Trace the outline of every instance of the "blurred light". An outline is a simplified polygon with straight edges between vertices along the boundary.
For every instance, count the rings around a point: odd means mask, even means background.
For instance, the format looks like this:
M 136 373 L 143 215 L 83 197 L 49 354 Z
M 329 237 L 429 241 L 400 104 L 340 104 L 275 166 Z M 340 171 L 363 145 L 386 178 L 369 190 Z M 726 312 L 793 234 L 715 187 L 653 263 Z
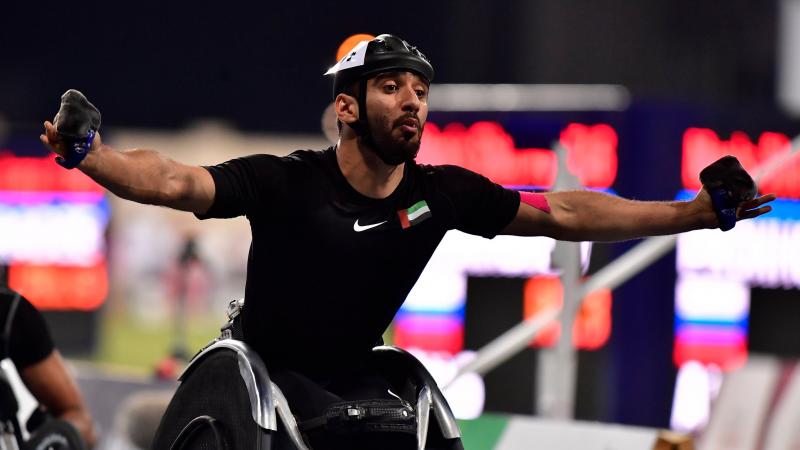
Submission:
M 590 293 L 584 298 L 574 323 L 573 336 L 573 341 L 575 346 L 580 349 L 587 350 L 595 350 L 601 348 L 608 340 L 611 334 L 612 322 L 611 314 L 612 300 L 612 293 L 610 289 L 600 289 Z
M 0 229 L 4 236 L 13 236 L 13 239 L 0 239 L 0 259 L 7 261 L 27 262 L 35 264 L 69 264 L 83 266 L 88 266 L 104 260 L 105 242 L 104 234 L 108 220 L 107 213 L 100 204 L 65 202 L 37 204 L 9 204 L 5 202 L 8 198 L 0 193 Z
M 372 40 L 375 36 L 368 34 L 354 34 L 345 39 L 339 47 L 337 51 L 336 60 L 337 61 L 341 60 L 344 56 L 354 48 L 359 42 Z
M 797 49 L 800 44 L 800 1 L 794 0 L 780 0 L 777 17 L 778 21 L 777 38 L 778 49 L 776 63 L 777 84 L 776 88 L 778 102 L 785 111 L 797 118 L 800 114 L 800 60 Z
M 677 254 L 677 267 L 680 273 L 694 272 L 700 275 L 730 279 L 753 286 L 772 288 L 800 288 L 800 260 L 797 256 L 800 252 L 800 220 L 783 220 L 768 216 L 763 218 L 738 223 L 735 229 L 724 233 L 718 230 L 698 230 L 682 234 L 678 237 Z M 779 209 L 776 204 L 774 213 Z
M 749 312 L 750 294 L 749 286 L 741 282 L 705 276 L 694 276 L 690 274 L 679 277 L 676 287 L 676 316 L 683 320 L 712 321 L 723 321 L 733 323 L 738 323 L 746 319 Z
M 679 369 L 677 377 L 673 400 L 673 406 L 670 421 L 670 429 L 681 432 L 693 432 L 705 427 L 708 422 L 710 411 L 710 400 L 711 384 L 709 374 L 704 365 L 695 361 L 689 361 Z
M 630 105 L 630 93 L 624 86 L 600 84 L 591 85 L 585 84 L 564 85 L 558 84 L 435 84 L 431 90 L 429 105 L 430 111 L 623 111 Z
M 611 312 L 612 294 L 610 289 L 601 289 L 588 294 L 583 300 L 574 322 L 572 336 L 575 347 L 586 350 L 594 350 L 603 346 L 608 340 L 611 330 Z M 563 306 L 563 288 L 559 277 L 539 275 L 533 277 L 526 282 L 524 289 L 524 298 L 523 315 L 526 320 L 545 310 Z M 544 328 L 530 344 L 534 347 L 551 347 L 557 343 L 561 333 L 561 323 L 555 320 Z
M 103 188 L 78 170 L 65 170 L 55 164 L 52 158 L 15 157 L 10 152 L 1 152 L 0 157 L 0 237 L 0 260 L 9 265 L 9 286 L 25 295 L 33 304 L 42 309 L 60 309 L 89 310 L 97 308 L 103 303 L 108 291 L 105 235 L 110 213 Z
M 523 316 L 526 321 L 540 312 L 554 308 L 561 308 L 563 305 L 563 287 L 558 277 L 552 276 L 536 276 L 529 279 L 525 284 L 523 302 Z M 562 327 L 561 322 L 557 320 L 553 320 L 543 328 L 530 344 L 534 347 L 552 347 L 558 342 L 561 332 Z
M 10 153 L 0 150 L 0 191 L 55 192 L 65 191 L 74 192 L 90 192 L 103 193 L 104 189 L 80 171 L 74 170 L 65 170 L 59 166 L 49 157 L 42 158 L 24 157 L 17 157 Z
M 676 341 L 674 349 L 673 360 L 678 367 L 687 362 L 693 360 L 702 362 L 706 364 L 715 364 L 725 371 L 730 371 L 740 368 L 746 363 L 748 356 L 746 337 L 739 334 L 738 340 L 730 339 L 726 343 L 723 335 L 717 343 L 712 337 L 715 331 L 710 327 L 704 335 L 676 333 Z M 736 337 L 731 334 L 727 337 Z
M 778 358 L 768 357 L 753 357 L 745 367 L 734 372 L 725 374 L 724 385 L 718 397 L 713 401 L 711 417 L 702 437 L 702 449 L 716 449 L 735 450 L 754 449 L 777 450 L 763 445 L 763 439 L 770 430 L 767 426 L 773 415 L 776 402 L 782 393 L 784 378 L 783 364 Z M 710 391 L 714 392 L 716 381 L 714 372 L 710 369 L 709 374 Z M 797 448 L 793 445 L 776 447 L 783 450 Z M 795 421 L 792 428 L 797 429 Z
M 432 123 L 426 124 L 425 135 L 417 160 L 425 164 L 454 164 L 477 172 L 500 184 L 516 186 L 532 186 L 548 188 L 553 185 L 557 172 L 556 154 L 549 149 L 518 149 L 509 133 L 497 122 L 481 121 L 473 124 L 468 128 L 458 123 L 450 123 L 441 128 Z M 610 188 L 615 180 L 617 172 L 617 135 L 613 128 L 605 124 L 587 125 L 572 123 L 564 128 L 560 136 L 561 143 L 568 149 L 568 166 L 579 178 L 582 185 L 591 188 Z
M 590 126 L 575 123 L 571 123 L 561 132 L 560 141 L 568 151 L 567 161 L 570 172 L 578 176 L 583 186 L 608 188 L 613 185 L 617 172 L 617 135 L 613 128 L 605 124 Z
M 528 277 L 535 273 L 548 272 L 550 265 L 550 256 L 554 243 L 553 239 L 542 237 L 497 236 L 493 241 L 453 230 L 446 234 L 403 304 L 395 322 L 395 343 L 405 349 L 415 348 L 453 355 L 462 350 L 464 344 L 463 317 L 467 286 L 467 280 L 470 275 L 489 276 Z
M 724 233 L 718 230 L 702 229 L 678 235 L 676 263 L 679 275 L 676 285 L 676 300 L 674 363 L 679 366 L 690 361 L 696 361 L 728 371 L 741 367 L 748 360 L 747 339 L 751 287 L 782 288 L 800 288 L 800 205 L 800 201 L 788 197 L 800 197 L 800 160 L 787 161 L 760 183 L 760 192 L 774 192 L 783 196 L 772 203 L 773 212 L 765 216 L 738 223 L 735 229 Z M 790 148 L 790 139 L 778 133 L 763 132 L 755 144 L 743 133 L 735 131 L 727 141 L 719 139 L 714 130 L 691 128 L 684 133 L 682 175 L 684 187 L 700 189 L 699 173 L 705 166 L 728 154 L 734 155 L 754 175 L 787 155 Z M 696 191 L 684 190 L 677 195 L 677 200 L 690 200 L 696 196 Z
M 443 238 L 400 310 L 395 338 L 402 348 L 418 347 L 427 350 L 452 354 L 463 348 L 463 312 L 467 291 L 467 280 L 469 276 L 529 277 L 536 274 L 550 273 L 551 254 L 555 244 L 553 239 L 545 237 L 498 236 L 490 240 L 451 229 Z M 589 301 L 582 312 L 590 311 L 576 327 L 576 333 L 581 334 L 581 348 L 596 348 L 605 342 L 606 327 L 610 327 L 610 314 L 606 320 L 605 308 L 610 312 L 610 305 L 595 309 L 596 303 Z M 591 242 L 581 246 L 582 264 L 588 265 Z M 454 327 L 450 321 L 458 322 L 458 327 Z
M 31 301 L 37 308 L 49 310 L 93 310 L 102 305 L 108 293 L 108 281 L 107 268 L 105 262 L 101 262 L 95 265 L 86 267 L 47 265 L 13 264 L 9 265 L 8 280 L 9 287 L 19 292 Z
M 554 239 L 543 237 L 498 236 L 490 240 L 451 229 L 443 238 L 403 305 L 401 311 L 406 312 L 451 313 L 461 310 L 465 303 L 468 276 L 491 276 L 528 277 L 534 274 L 550 272 L 550 254 L 555 244 Z
M 476 419 L 482 414 L 485 401 L 485 386 L 481 376 L 473 373 L 464 375 L 454 380 L 457 370 L 475 357 L 475 352 L 469 351 L 463 351 L 453 357 L 434 352 L 430 352 L 417 349 L 411 349 L 412 354 L 421 361 L 431 374 L 438 385 L 442 386 L 447 385 L 443 393 L 455 417 L 464 420 Z
M 692 190 L 700 190 L 699 172 L 705 167 L 723 156 L 730 155 L 736 156 L 750 174 L 756 178 L 762 168 L 774 159 L 787 155 L 791 149 L 791 143 L 788 137 L 780 133 L 766 132 L 760 135 L 757 143 L 753 143 L 744 132 L 732 132 L 729 140 L 721 140 L 713 130 L 701 128 L 690 128 L 685 131 L 683 139 L 682 168 L 682 177 L 684 188 Z M 767 177 L 759 181 L 759 191 L 763 193 L 773 193 L 780 197 L 800 198 L 800 158 L 793 158 L 782 164 Z
M 432 352 L 441 352 L 451 355 L 455 355 L 463 349 L 464 338 L 463 321 L 461 314 L 435 314 L 413 313 L 401 313 L 394 321 L 394 344 L 406 349 L 415 348 Z

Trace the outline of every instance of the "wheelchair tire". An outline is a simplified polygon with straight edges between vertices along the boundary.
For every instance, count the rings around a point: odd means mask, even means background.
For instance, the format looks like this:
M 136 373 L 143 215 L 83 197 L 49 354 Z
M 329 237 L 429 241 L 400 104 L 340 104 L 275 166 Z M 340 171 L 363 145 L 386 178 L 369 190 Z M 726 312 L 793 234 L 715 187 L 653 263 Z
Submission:
M 209 416 L 199 416 L 191 421 L 184 428 L 173 443 L 170 450 L 198 449 L 209 450 L 226 450 L 227 446 L 218 423 L 215 419 Z
M 210 450 L 221 441 L 228 450 L 270 450 L 272 437 L 271 431 L 261 428 L 254 420 L 251 413 L 250 400 L 246 386 L 240 375 L 236 352 L 226 349 L 219 349 L 208 354 L 194 365 L 191 371 L 184 378 L 169 404 L 156 433 L 152 449 L 160 450 L 180 449 L 189 450 Z
M 74 426 L 65 420 L 57 419 L 50 419 L 36 429 L 36 430 L 25 443 L 24 448 L 31 450 L 82 450 L 86 449 L 85 443 L 79 433 Z

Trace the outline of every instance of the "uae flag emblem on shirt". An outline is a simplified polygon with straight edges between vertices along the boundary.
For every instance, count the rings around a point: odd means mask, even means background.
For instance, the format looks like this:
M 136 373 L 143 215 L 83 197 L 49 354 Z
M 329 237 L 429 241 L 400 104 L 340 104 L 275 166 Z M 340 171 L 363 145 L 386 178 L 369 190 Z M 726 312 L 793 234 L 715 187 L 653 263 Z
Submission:
M 421 200 L 405 210 L 398 211 L 398 214 L 402 228 L 406 229 L 423 221 L 432 216 L 432 214 L 425 200 Z

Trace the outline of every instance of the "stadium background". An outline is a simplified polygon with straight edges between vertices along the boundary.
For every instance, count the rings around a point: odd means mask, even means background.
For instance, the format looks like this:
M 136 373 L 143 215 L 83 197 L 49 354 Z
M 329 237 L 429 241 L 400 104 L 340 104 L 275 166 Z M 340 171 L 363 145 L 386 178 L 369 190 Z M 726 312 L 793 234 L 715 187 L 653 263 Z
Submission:
M 792 137 L 800 130 L 792 101 L 791 55 L 781 44 L 789 38 L 791 1 L 745 2 L 627 2 L 611 0 L 556 2 L 537 1 L 483 2 L 441 1 L 428 4 L 377 5 L 373 2 L 311 3 L 302 7 L 286 4 L 140 2 L 131 5 L 48 3 L 6 5 L 0 19 L 0 147 L 24 158 L 48 155 L 38 142 L 41 121 L 54 114 L 59 96 L 68 88 L 81 89 L 102 109 L 108 139 L 119 147 L 152 145 L 188 162 L 213 163 L 238 154 L 254 152 L 288 153 L 295 144 L 316 148 L 327 145 L 320 131 L 320 119 L 330 100 L 331 82 L 321 74 L 334 62 L 338 44 L 352 33 L 397 33 L 424 50 L 436 69 L 436 83 L 607 84 L 623 86 L 630 95 L 629 105 L 618 111 L 456 112 L 433 111 L 430 120 L 439 125 L 493 120 L 509 132 L 518 148 L 548 148 L 569 123 L 609 124 L 616 132 L 618 165 L 612 189 L 621 195 L 644 200 L 672 199 L 686 186 L 681 177 L 688 128 L 712 129 L 723 142 L 739 131 L 755 144 L 765 131 Z M 90 318 L 55 312 L 49 314 L 64 337 L 84 333 L 92 345 L 75 344 L 75 356 L 125 364 L 123 353 L 142 352 L 141 323 L 158 322 L 168 330 L 171 310 L 160 301 L 170 297 L 170 265 L 162 262 L 176 260 L 185 236 L 200 236 L 201 250 L 215 273 L 226 272 L 222 288 L 215 286 L 195 315 L 204 340 L 216 322 L 210 317 L 243 283 L 242 263 L 230 269 L 224 265 L 246 255 L 246 241 L 214 237 L 206 228 L 219 228 L 217 237 L 245 231 L 246 224 L 200 226 L 175 215 L 110 199 L 108 297 Z M 678 274 L 674 252 L 613 292 L 610 337 L 601 349 L 582 353 L 577 418 L 651 427 L 669 427 L 677 370 L 673 357 L 676 339 L 675 293 Z M 796 294 L 793 285 L 754 294 L 753 299 L 778 299 L 762 302 L 760 322 L 750 321 L 750 340 L 768 354 L 795 358 L 800 348 L 791 332 L 793 321 L 775 329 L 776 317 L 797 317 Z M 631 247 L 631 242 L 597 247 L 592 264 L 601 265 Z M 140 267 L 114 266 L 120 254 L 137 252 L 163 263 Z M 138 345 L 109 348 L 107 341 L 128 324 Z M 148 236 L 163 227 L 173 229 L 158 251 L 147 252 Z M 491 289 L 489 295 L 513 289 L 513 281 Z M 163 331 L 161 346 L 168 349 L 170 332 Z M 81 332 L 70 330 L 66 323 L 80 323 Z M 486 287 L 473 280 L 472 290 Z

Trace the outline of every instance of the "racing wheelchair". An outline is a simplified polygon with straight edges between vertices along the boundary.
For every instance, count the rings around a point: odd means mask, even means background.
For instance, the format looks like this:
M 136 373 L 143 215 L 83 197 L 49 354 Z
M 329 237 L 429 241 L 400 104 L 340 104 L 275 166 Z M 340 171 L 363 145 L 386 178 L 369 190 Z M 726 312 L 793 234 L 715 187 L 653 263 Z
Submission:
M 459 428 L 446 400 L 431 376 L 420 362 L 406 351 L 391 346 L 378 346 L 373 349 L 371 359 L 379 373 L 384 374 L 404 397 L 393 401 L 366 400 L 340 402 L 329 405 L 321 417 L 298 423 L 282 390 L 271 378 L 262 359 L 242 341 L 239 316 L 244 300 L 232 301 L 228 309 L 229 322 L 223 327 L 221 335 L 196 355 L 179 378 L 180 385 L 167 408 L 153 442 L 154 450 L 211 449 L 242 450 L 247 449 L 270 450 L 313 450 L 347 448 L 391 448 L 443 450 L 463 450 Z

